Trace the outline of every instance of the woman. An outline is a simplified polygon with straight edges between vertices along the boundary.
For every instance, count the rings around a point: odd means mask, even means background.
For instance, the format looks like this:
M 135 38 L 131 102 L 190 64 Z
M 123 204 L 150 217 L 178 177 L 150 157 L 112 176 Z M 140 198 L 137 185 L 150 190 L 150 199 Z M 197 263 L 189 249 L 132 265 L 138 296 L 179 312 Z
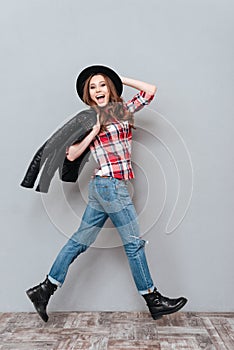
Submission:
M 77 91 L 80 98 L 88 105 L 97 110 L 97 122 L 90 133 L 79 143 L 71 146 L 67 150 L 67 159 L 73 161 L 77 158 L 89 147 L 98 165 L 89 183 L 89 200 L 79 228 L 66 243 L 57 256 L 45 281 L 30 289 L 26 292 L 41 318 L 47 323 L 48 317 L 46 309 L 49 299 L 56 289 L 64 283 L 70 264 L 93 243 L 108 217 L 110 218 L 120 234 L 130 267 L 133 278 L 140 295 L 144 297 L 153 318 L 156 319 L 165 314 L 176 312 L 186 304 L 187 299 L 183 297 L 172 299 L 162 296 L 155 286 L 151 277 L 144 250 L 145 241 L 140 237 L 139 225 L 137 215 L 127 187 L 127 182 L 134 177 L 131 161 L 131 150 L 132 128 L 134 128 L 134 119 L 133 114 L 151 102 L 156 92 L 156 86 L 144 82 L 120 76 L 107 66 L 91 66 L 84 69 L 77 78 Z M 131 87 L 140 90 L 131 100 L 125 103 L 121 97 L 123 84 Z

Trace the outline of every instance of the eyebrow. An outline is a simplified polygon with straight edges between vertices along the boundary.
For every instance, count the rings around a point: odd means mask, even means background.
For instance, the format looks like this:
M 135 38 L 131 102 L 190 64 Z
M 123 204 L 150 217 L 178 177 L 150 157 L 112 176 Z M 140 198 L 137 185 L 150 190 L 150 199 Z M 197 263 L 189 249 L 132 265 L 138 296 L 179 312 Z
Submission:
M 95 83 L 91 83 L 90 86 L 95 85 Z M 105 81 L 101 81 L 98 83 L 103 83 L 104 82 L 105 84 Z

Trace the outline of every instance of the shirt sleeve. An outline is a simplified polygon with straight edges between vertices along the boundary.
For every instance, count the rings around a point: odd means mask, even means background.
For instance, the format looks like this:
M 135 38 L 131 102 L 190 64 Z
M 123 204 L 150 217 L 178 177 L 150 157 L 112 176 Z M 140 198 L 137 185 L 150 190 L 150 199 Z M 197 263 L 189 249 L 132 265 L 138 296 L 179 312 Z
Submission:
M 130 100 L 126 102 L 126 106 L 129 111 L 129 112 L 134 113 L 140 111 L 144 106 L 149 104 L 153 99 L 155 95 L 153 94 L 148 93 L 144 91 L 140 91 Z

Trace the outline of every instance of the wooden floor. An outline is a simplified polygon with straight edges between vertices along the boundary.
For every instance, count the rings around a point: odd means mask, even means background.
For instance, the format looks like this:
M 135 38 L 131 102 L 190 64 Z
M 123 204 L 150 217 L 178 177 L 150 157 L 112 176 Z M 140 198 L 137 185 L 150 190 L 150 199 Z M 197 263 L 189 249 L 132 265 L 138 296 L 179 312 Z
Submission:
M 211 350 L 216 349 L 221 350 L 225 349 L 234 350 L 234 313 L 202 313 L 178 312 L 172 315 L 163 317 L 155 322 L 148 313 L 140 312 L 65 312 L 61 313 L 50 313 L 50 318 L 48 323 L 44 323 L 36 313 L 0 313 L 0 350 L 20 350 L 24 349 L 31 350 L 76 350 L 80 349 L 97 350 L 159 350 L 169 350 L 202 349 Z

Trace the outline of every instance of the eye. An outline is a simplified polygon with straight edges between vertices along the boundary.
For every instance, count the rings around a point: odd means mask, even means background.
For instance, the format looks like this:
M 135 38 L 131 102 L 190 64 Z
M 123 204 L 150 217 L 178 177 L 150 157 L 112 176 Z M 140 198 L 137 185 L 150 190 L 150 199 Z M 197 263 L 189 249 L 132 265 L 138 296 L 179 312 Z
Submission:
M 107 85 L 104 83 L 101 84 L 102 87 Z

